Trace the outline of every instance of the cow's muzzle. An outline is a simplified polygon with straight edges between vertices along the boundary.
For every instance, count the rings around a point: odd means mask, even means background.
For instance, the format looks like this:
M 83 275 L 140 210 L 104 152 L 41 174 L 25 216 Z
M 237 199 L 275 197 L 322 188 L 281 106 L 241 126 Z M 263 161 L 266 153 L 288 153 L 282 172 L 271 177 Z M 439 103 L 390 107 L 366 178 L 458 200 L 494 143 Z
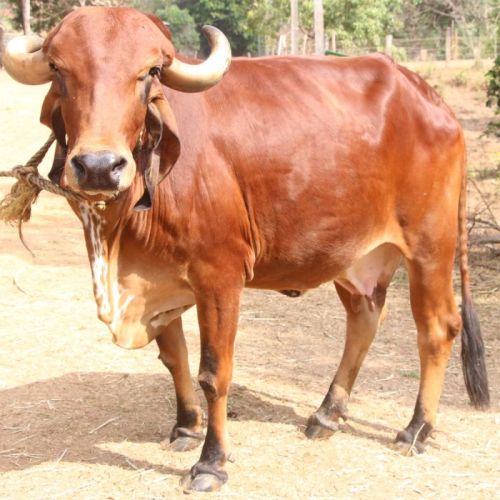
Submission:
M 79 154 L 72 157 L 70 163 L 79 188 L 84 191 L 91 192 L 105 192 L 109 191 L 113 192 L 120 189 L 122 179 L 122 175 L 128 164 L 128 162 L 126 158 L 111 151 L 98 151 L 94 152 L 88 152 Z

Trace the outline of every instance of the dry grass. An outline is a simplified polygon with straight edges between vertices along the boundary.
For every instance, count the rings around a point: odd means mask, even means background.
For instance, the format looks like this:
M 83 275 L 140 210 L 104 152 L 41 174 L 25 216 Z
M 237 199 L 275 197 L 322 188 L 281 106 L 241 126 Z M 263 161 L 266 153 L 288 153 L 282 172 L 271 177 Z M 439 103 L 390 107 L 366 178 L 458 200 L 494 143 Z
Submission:
M 343 314 L 333 286 L 326 286 L 293 300 L 275 293 L 249 291 L 245 296 L 236 348 L 236 365 L 229 409 L 234 462 L 229 464 L 230 483 L 216 497 L 254 499 L 267 498 L 495 498 L 499 490 L 499 413 L 473 411 L 468 407 L 456 345 L 447 373 L 439 420 L 439 430 L 424 456 L 404 457 L 391 446 L 396 432 L 410 420 L 418 387 L 418 357 L 404 274 L 399 272 L 389 294 L 389 317 L 380 332 L 362 369 L 350 406 L 350 418 L 330 440 L 311 442 L 302 433 L 308 416 L 322 400 L 342 351 Z M 159 447 L 175 419 L 175 399 L 171 382 L 157 358 L 155 346 L 132 352 L 113 347 L 105 327 L 97 321 L 87 261 L 80 227 L 63 200 L 43 193 L 24 234 L 37 256 L 33 260 L 18 241 L 15 228 L 0 228 L 0 498 L 81 499 L 134 499 L 183 497 L 177 483 L 197 458 L 199 450 L 176 455 Z M 44 89 L 16 85 L 0 72 L 0 158 L 5 169 L 29 157 L 47 136 L 45 128 L 35 125 Z M 499 274 L 495 262 L 485 260 L 473 269 L 475 298 L 483 324 L 493 404 L 499 401 Z M 478 90 L 445 86 L 445 95 L 465 125 L 472 169 L 490 168 L 499 144 L 478 135 L 489 116 Z M 196 314 L 188 311 L 185 323 L 194 372 L 198 361 Z M 493 194 L 498 187 L 497 179 L 478 180 L 482 189 Z M 481 202 L 471 189 L 471 209 Z M 8 182 L 0 181 L 0 192 L 7 191 Z

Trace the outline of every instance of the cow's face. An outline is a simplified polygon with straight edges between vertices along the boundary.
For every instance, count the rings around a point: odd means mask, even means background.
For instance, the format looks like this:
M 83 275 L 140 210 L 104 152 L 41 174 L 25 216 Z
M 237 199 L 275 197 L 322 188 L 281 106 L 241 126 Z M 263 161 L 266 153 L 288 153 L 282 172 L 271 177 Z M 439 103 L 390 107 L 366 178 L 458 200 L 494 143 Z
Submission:
M 176 57 L 170 34 L 159 19 L 127 8 L 103 8 L 91 7 L 75 10 L 50 32 L 40 49 L 40 42 L 32 39 L 20 39 L 17 46 L 9 46 L 4 64 L 11 76 L 24 83 L 39 83 L 53 81 L 42 108 L 41 121 L 53 129 L 64 156 L 59 173 L 51 176 L 60 178 L 61 183 L 93 200 L 108 199 L 130 187 L 137 171 L 137 160 L 144 149 L 149 150 L 162 144 L 160 165 L 157 172 L 144 172 L 148 188 L 154 185 L 174 163 L 179 153 L 175 120 L 162 90 L 162 83 L 178 90 L 192 92 L 203 90 L 215 84 L 229 67 L 230 51 L 226 38 L 214 28 L 209 28 L 208 33 L 213 43 L 212 53 L 204 63 L 197 65 L 182 63 Z

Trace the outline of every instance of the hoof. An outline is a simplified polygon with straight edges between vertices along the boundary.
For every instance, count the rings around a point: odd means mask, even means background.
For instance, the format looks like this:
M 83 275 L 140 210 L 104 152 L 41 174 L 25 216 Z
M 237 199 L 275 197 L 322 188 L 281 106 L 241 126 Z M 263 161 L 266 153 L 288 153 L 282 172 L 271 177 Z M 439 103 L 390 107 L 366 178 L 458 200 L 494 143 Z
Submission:
M 331 437 L 339 428 L 338 423 L 335 421 L 319 413 L 315 413 L 310 416 L 308 420 L 307 425 L 305 432 L 306 437 L 310 439 L 325 439 Z
M 162 441 L 160 445 L 162 449 L 177 452 L 183 452 L 195 449 L 195 448 L 199 447 L 202 442 L 203 441 L 196 438 L 186 437 L 180 437 L 173 440 L 174 441 L 166 440 Z
M 212 474 L 208 473 L 201 473 L 197 475 L 193 478 L 190 473 L 184 477 L 181 481 L 181 486 L 184 492 L 189 492 L 193 491 L 200 492 L 211 492 L 219 490 L 221 488 L 225 481 L 223 481 L 218 477 Z
M 174 427 L 171 433 L 169 440 L 166 440 L 161 443 L 161 448 L 177 452 L 189 451 L 199 446 L 205 440 L 205 435 L 201 432 L 193 431 L 187 428 L 179 427 Z
M 395 442 L 394 447 L 397 451 L 406 456 L 412 456 L 421 454 L 425 452 L 425 448 L 424 444 L 413 436 L 410 432 L 404 430 L 399 432 L 398 433 Z

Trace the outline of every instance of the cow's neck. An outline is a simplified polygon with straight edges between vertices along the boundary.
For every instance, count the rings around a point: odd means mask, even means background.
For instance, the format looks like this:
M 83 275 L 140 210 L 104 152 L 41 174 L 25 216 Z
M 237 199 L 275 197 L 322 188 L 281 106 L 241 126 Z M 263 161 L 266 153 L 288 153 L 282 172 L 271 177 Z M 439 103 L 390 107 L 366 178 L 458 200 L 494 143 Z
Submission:
M 157 261 L 162 256 L 157 253 L 169 249 L 175 245 L 173 235 L 169 233 L 168 228 L 177 234 L 172 224 L 167 221 L 169 211 L 164 200 L 149 211 L 140 213 L 134 212 L 133 207 L 143 190 L 142 182 L 139 178 L 123 197 L 111 203 L 102 211 L 95 204 L 84 202 L 73 206 L 82 222 L 92 275 L 94 292 L 99 318 L 111 327 L 113 332 L 119 324 L 134 295 L 123 284 L 124 274 L 129 274 L 131 261 L 137 267 L 153 258 Z M 141 255 L 139 263 L 137 257 L 128 255 L 129 249 L 121 243 L 123 239 Z M 125 260 L 128 268 L 122 269 Z M 163 262 L 166 268 L 171 262 Z M 158 212 L 162 212 L 161 223 Z M 165 254 L 172 255 L 171 251 Z
M 108 324 L 112 324 L 117 321 L 120 313 L 120 291 L 118 281 L 117 262 L 114 254 L 115 252 L 114 244 L 121 228 L 117 225 L 111 229 L 105 215 L 92 204 L 83 202 L 78 205 L 78 211 L 82 221 L 93 280 L 93 289 L 98 311 L 99 318 Z

